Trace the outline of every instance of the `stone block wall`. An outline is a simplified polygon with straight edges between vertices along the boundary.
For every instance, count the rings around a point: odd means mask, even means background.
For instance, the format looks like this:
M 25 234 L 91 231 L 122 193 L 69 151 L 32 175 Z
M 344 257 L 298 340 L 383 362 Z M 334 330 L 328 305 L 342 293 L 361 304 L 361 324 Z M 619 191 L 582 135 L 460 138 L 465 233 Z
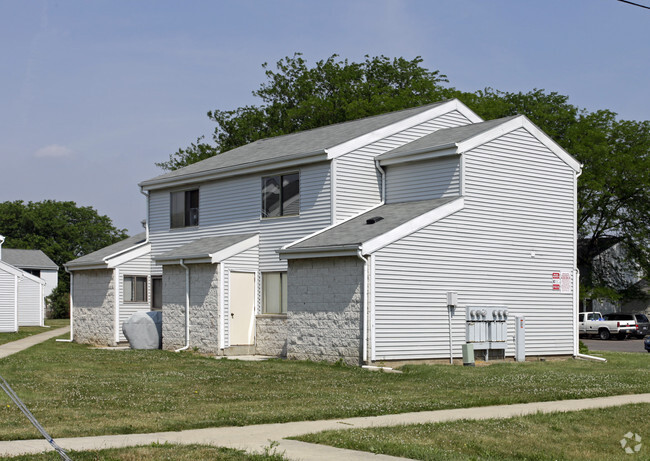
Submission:
M 219 265 L 213 264 L 189 264 L 190 274 L 190 348 L 198 348 L 199 352 L 218 353 L 219 349 L 218 335 L 219 329 L 218 305 L 219 295 Z M 185 269 L 178 265 L 164 265 L 163 273 L 163 349 L 172 350 L 183 347 L 186 341 L 185 334 L 186 275 Z
M 74 340 L 79 343 L 101 345 L 115 345 L 114 317 L 115 313 L 115 299 L 113 270 L 86 270 L 74 272 L 74 284 L 72 296 L 73 300 L 73 316 Z
M 336 257 L 334 258 L 322 258 L 290 260 L 288 264 L 288 272 L 287 357 L 293 359 L 335 362 L 340 359 L 351 365 L 360 365 L 362 360 L 362 318 L 363 262 L 357 257 Z
M 266 315 L 256 315 L 256 354 L 270 356 L 287 357 L 287 338 L 288 328 L 286 315 L 275 315 L 270 314 Z

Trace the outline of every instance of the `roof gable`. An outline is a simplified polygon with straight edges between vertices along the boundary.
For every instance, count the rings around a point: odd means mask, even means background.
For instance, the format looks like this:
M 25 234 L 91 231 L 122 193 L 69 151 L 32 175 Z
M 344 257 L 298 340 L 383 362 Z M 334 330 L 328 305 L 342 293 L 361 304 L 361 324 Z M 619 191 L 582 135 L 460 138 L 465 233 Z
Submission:
M 181 259 L 186 260 L 197 260 L 215 263 L 219 262 L 233 255 L 259 244 L 259 238 L 257 233 L 251 233 L 247 234 L 235 234 L 212 237 L 207 237 L 198 239 L 155 257 L 156 263 L 161 264 L 177 264 Z
M 3 261 L 0 261 L 0 270 L 8 273 L 23 279 L 27 279 L 40 284 L 43 285 L 47 282 L 42 279 L 26 272 L 14 266 Z
M 447 155 L 464 153 L 520 128 L 524 128 L 576 172 L 581 172 L 581 164 L 560 146 L 523 115 L 519 115 L 473 124 L 439 130 L 412 142 L 382 154 L 378 158 L 382 165 L 387 165 L 409 161 L 421 160 L 431 157 L 439 156 L 441 152 Z
M 99 266 L 109 268 L 106 259 L 109 257 L 116 256 L 128 250 L 137 245 L 144 243 L 146 239 L 146 233 L 141 233 L 125 239 L 121 241 L 98 250 L 66 263 L 65 266 L 69 269 L 75 269 L 87 266 Z

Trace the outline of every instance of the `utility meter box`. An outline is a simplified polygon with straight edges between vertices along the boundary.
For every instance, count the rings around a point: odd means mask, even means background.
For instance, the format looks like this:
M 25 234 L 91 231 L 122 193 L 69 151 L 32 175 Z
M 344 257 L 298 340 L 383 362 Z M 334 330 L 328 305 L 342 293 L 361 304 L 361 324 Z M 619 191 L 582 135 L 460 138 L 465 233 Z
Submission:
M 508 308 L 505 306 L 467 306 L 466 311 L 466 342 L 473 344 L 474 350 L 506 349 L 507 341 L 507 330 Z

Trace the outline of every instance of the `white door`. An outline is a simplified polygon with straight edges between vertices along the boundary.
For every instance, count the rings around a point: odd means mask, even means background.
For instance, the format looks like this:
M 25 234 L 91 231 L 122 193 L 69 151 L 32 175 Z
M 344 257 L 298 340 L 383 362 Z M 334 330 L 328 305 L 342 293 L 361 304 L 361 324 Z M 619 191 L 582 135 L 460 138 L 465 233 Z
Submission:
M 255 293 L 255 274 L 242 272 L 230 272 L 230 285 L 229 289 L 230 307 L 230 345 L 250 345 L 254 344 L 254 325 Z

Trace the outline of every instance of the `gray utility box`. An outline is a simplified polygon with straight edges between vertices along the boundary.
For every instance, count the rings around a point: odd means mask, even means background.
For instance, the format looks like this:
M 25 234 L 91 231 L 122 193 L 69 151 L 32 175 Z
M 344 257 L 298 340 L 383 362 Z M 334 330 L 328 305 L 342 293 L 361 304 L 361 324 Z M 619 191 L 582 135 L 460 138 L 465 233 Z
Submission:
M 132 349 L 162 349 L 162 311 L 151 311 L 149 312 L 139 312 L 134 314 L 123 323 L 123 333 L 129 342 Z
M 466 306 L 466 342 L 473 344 L 474 350 L 506 349 L 507 343 L 507 330 L 508 308 L 505 306 Z

